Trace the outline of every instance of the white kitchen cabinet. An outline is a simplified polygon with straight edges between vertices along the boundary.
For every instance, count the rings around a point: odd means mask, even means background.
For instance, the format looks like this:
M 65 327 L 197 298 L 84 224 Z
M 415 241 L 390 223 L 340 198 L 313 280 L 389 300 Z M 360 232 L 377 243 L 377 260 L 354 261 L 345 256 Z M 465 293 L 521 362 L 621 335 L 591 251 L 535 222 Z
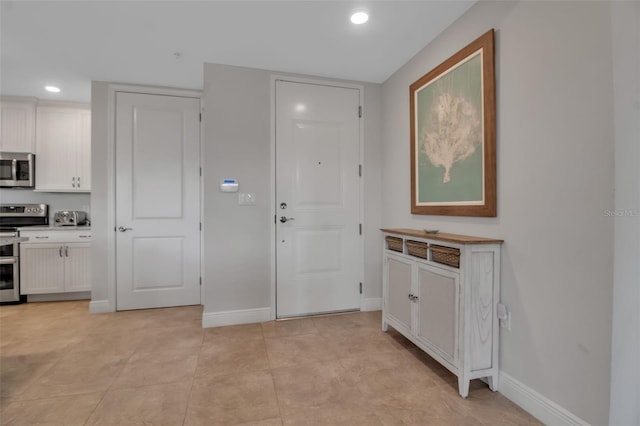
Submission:
M 69 231 L 63 230 L 20 230 L 20 236 L 29 238 L 28 242 L 20 243 L 20 288 L 21 294 L 43 294 L 91 291 L 91 237 L 90 230 L 73 230 Z
M 91 243 L 67 243 L 65 246 L 66 265 L 65 276 L 65 291 L 69 292 L 78 291 L 91 291 Z
M 51 192 L 89 192 L 91 179 L 91 151 L 90 111 L 85 108 L 47 105 L 38 105 L 36 112 L 36 142 L 35 146 L 36 158 L 36 191 Z
M 383 253 L 383 313 L 382 326 L 385 331 L 389 325 L 409 339 L 417 346 L 458 376 L 459 394 L 467 398 L 470 379 L 487 378 L 492 390 L 497 390 L 498 378 L 499 328 L 497 314 L 500 291 L 500 258 L 501 240 L 446 234 L 427 235 L 423 231 L 403 229 L 383 229 L 386 235 L 396 239 L 393 246 L 386 241 Z M 424 250 L 418 252 L 410 250 L 406 241 L 419 243 Z M 443 249 L 455 255 L 444 260 L 440 254 Z
M 0 151 L 9 152 L 15 152 L 34 153 L 36 98 L 2 97 L 0 104 Z

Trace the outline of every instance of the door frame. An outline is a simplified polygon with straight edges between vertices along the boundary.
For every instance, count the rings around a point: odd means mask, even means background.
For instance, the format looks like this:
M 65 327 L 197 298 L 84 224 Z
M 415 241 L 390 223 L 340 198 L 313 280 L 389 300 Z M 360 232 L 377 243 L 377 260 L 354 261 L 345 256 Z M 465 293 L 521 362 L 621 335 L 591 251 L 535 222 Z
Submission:
M 106 241 L 107 263 L 108 267 L 107 276 L 107 294 L 108 310 L 114 313 L 117 309 L 116 278 L 116 236 L 115 231 L 116 225 L 116 163 L 115 159 L 116 109 L 116 94 L 120 92 L 139 94 L 172 96 L 177 97 L 194 98 L 200 100 L 200 112 L 203 112 L 202 97 L 202 91 L 151 86 L 109 83 L 107 91 L 107 183 L 106 189 L 108 209 L 106 213 L 107 219 L 107 229 L 115 232 L 107 231 Z M 203 197 L 204 193 L 203 177 L 200 173 L 199 185 L 200 217 L 201 222 L 203 215 Z M 203 123 L 201 119 L 200 124 L 199 155 L 199 167 L 202 168 L 203 150 Z M 203 277 L 204 250 L 203 243 L 203 228 L 200 232 L 200 276 Z M 200 304 L 204 299 L 204 286 L 200 285 Z
M 276 81 L 281 81 L 326 86 L 349 89 L 357 89 L 359 93 L 359 104 L 364 109 L 364 86 L 362 85 L 327 79 L 327 80 L 291 76 L 283 74 L 272 74 L 270 80 L 270 91 L 271 95 L 270 106 L 270 121 L 271 125 L 270 146 L 271 165 L 270 170 L 271 194 L 270 211 L 274 216 L 274 222 L 270 232 L 270 249 L 271 321 L 276 319 L 277 309 L 276 305 L 277 301 L 276 284 L 277 275 L 276 266 L 277 262 L 276 253 L 276 230 L 277 224 L 275 220 L 277 211 L 276 174 Z M 365 270 L 364 259 L 364 173 L 359 179 L 359 221 L 362 225 L 363 232 L 360 236 L 358 259 L 359 265 L 358 272 L 359 280 L 363 286 L 363 290 L 360 296 L 360 309 L 364 310 L 364 274 Z M 359 163 L 364 170 L 364 121 L 362 116 L 359 120 L 359 139 L 358 143 Z

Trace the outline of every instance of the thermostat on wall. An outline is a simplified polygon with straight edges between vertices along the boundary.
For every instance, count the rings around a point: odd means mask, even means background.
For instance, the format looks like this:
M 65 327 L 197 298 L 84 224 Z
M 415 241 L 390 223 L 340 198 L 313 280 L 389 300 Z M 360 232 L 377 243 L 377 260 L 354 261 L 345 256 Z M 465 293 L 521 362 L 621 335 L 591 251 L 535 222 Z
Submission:
M 237 192 L 239 188 L 238 180 L 234 179 L 224 179 L 220 184 L 220 190 L 223 192 Z

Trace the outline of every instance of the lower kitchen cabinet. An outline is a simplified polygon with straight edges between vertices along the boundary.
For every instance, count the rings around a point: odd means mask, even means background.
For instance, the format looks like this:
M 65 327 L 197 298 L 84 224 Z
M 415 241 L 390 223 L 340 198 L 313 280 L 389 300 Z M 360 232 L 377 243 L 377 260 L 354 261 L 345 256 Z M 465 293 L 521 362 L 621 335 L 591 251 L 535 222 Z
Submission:
M 499 334 L 497 313 L 500 291 L 500 258 L 501 240 L 447 234 L 427 235 L 423 231 L 402 229 L 383 229 L 387 236 L 383 253 L 383 313 L 382 326 L 384 331 L 390 325 L 441 364 L 458 376 L 459 394 L 467 398 L 470 379 L 487 378 L 492 390 L 497 390 L 499 350 Z
M 68 242 L 76 238 L 90 238 L 90 236 L 74 233 L 65 236 L 65 231 L 53 231 L 45 232 L 21 231 L 21 236 L 28 236 L 31 240 L 20 244 L 20 293 L 24 295 L 91 291 L 91 242 Z

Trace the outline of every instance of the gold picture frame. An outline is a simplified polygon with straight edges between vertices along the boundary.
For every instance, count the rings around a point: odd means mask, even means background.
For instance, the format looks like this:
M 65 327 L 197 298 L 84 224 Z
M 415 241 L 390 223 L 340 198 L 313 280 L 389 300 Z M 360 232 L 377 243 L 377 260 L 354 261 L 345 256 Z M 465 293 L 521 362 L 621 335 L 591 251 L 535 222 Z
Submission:
M 496 186 L 496 112 L 494 58 L 494 30 L 491 29 L 419 79 L 410 86 L 411 162 L 411 214 L 462 216 L 495 217 L 497 213 Z

